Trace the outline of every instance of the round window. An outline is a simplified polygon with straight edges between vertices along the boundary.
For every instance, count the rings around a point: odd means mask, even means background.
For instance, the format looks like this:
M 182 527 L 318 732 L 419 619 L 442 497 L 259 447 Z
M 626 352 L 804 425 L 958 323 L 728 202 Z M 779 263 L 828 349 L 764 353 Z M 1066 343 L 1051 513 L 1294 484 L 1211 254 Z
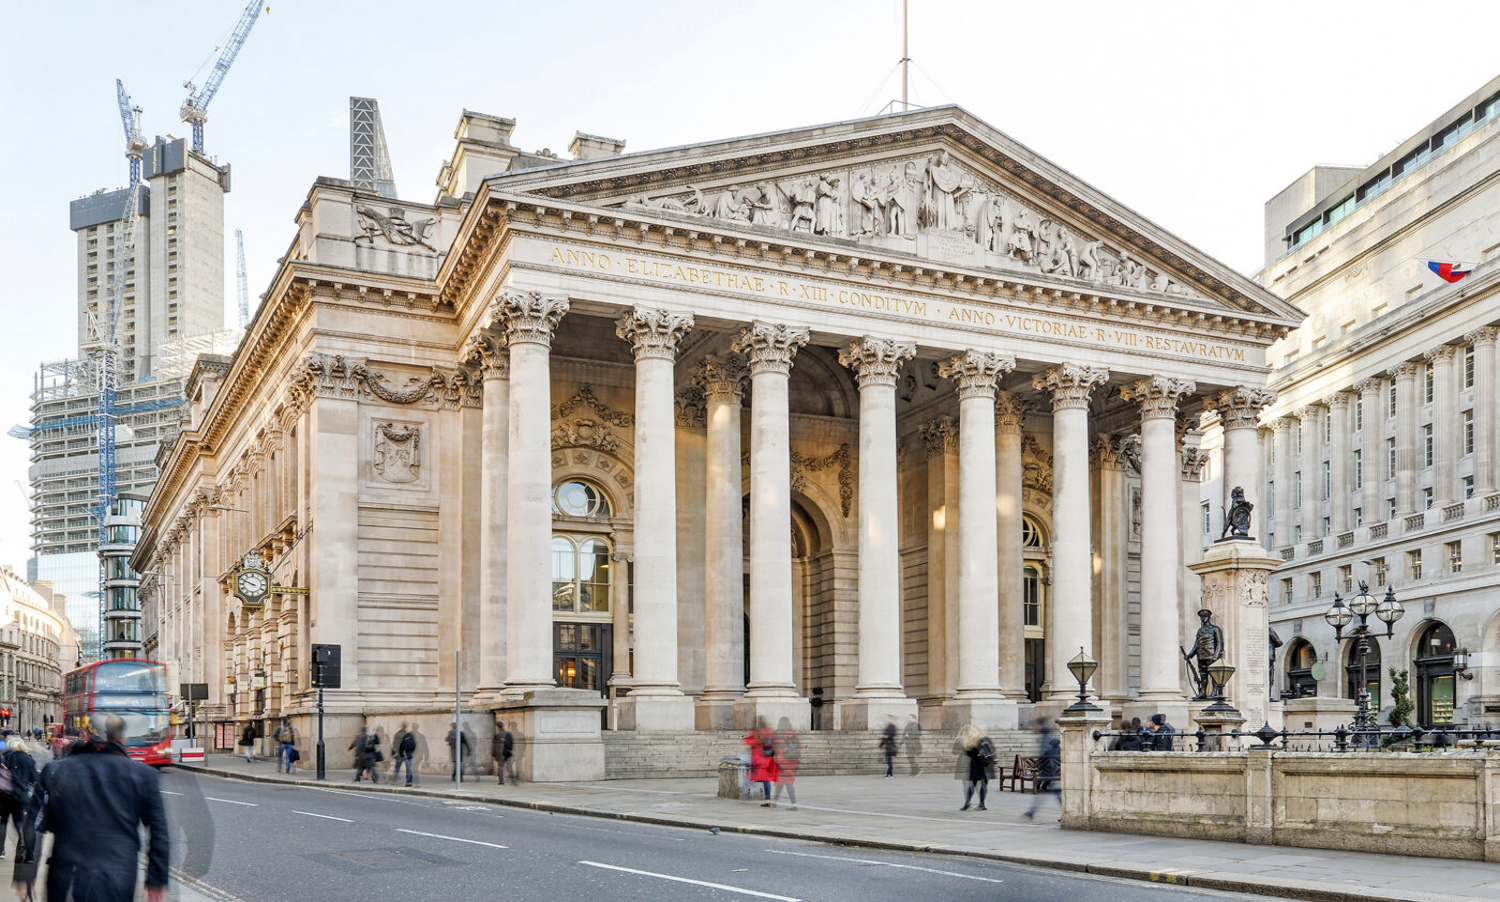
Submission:
M 597 487 L 584 481 L 569 481 L 559 485 L 554 491 L 554 506 L 557 512 L 563 515 L 582 517 L 607 516 L 610 512 L 608 503 L 602 491 Z

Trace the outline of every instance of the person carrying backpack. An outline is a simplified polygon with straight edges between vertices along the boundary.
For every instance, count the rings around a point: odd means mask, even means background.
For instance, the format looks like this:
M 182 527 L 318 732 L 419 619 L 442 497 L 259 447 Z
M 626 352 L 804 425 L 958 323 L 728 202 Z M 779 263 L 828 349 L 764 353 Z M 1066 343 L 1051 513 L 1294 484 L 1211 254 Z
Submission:
M 354 752 L 355 775 L 354 782 L 359 783 L 364 773 L 368 772 L 372 783 L 378 783 L 378 777 L 375 767 L 376 740 L 366 729 L 362 729 L 348 747 Z
M 0 759 L 0 858 L 4 857 L 5 842 L 8 824 L 14 823 L 18 837 L 17 856 L 23 859 L 27 856 L 29 846 L 35 837 L 28 838 L 26 827 L 36 792 L 39 771 L 23 740 L 11 739 Z
M 391 779 L 394 783 L 404 763 L 406 770 L 405 786 L 409 787 L 413 786 L 413 776 L 412 765 L 417 746 L 414 734 L 408 730 L 407 722 L 402 722 L 400 728 L 393 737 L 391 745 L 393 764 Z
M 295 745 L 296 738 L 294 729 L 287 718 L 284 718 L 281 725 L 274 731 L 273 736 L 280 744 L 278 753 L 277 770 L 281 772 L 291 773 L 293 763 L 300 757 L 296 750 Z
M 959 743 L 962 754 L 960 772 L 965 788 L 964 803 L 960 810 L 969 810 L 973 794 L 977 788 L 979 799 L 978 810 L 986 810 L 987 783 L 993 778 L 996 759 L 993 745 L 989 737 L 982 735 L 972 724 L 963 728 L 959 737 Z

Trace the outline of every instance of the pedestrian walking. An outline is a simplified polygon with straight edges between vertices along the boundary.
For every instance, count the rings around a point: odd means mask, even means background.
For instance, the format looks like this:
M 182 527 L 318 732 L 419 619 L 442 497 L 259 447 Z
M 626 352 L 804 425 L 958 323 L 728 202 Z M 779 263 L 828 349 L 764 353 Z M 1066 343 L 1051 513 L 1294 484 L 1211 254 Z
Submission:
M 1060 808 L 1060 741 L 1049 727 L 1043 730 L 1041 755 L 1035 779 L 1036 793 L 1029 809 L 1024 813 L 1028 819 L 1033 818 L 1044 795 L 1050 795 L 1057 800 Z
M 898 752 L 897 731 L 894 716 L 887 715 L 879 743 L 885 759 L 885 778 L 893 778 L 893 762 Z
M 447 735 L 446 739 L 449 749 L 449 761 L 453 763 L 463 771 L 469 770 L 470 761 L 472 753 L 472 745 L 466 729 L 461 731 L 455 721 Z M 457 754 L 457 761 L 454 760 Z
M 48 763 L 39 780 L 45 797 L 45 823 L 53 838 L 44 898 L 77 902 L 117 902 L 134 899 L 142 841 L 139 827 L 145 826 L 149 834 L 144 883 L 146 902 L 164 902 L 169 868 L 169 831 L 157 773 L 153 768 L 131 760 L 124 746 L 126 723 L 118 714 L 103 717 L 104 737 L 91 732 L 67 757 Z M 28 861 L 18 860 L 13 877 L 18 896 L 30 899 L 38 867 L 37 855 L 31 854 Z
M 0 758 L 10 782 L 0 795 L 0 858 L 4 857 L 8 825 L 14 823 L 18 838 L 16 852 L 18 859 L 25 856 L 28 842 L 25 827 L 31 815 L 31 808 L 37 795 L 36 790 L 39 777 L 38 768 L 25 742 L 18 738 L 12 738 L 7 744 L 7 749 Z
M 1116 738 L 1111 746 L 1110 751 L 1138 751 L 1142 749 L 1142 743 L 1141 736 L 1144 731 L 1139 717 L 1134 717 L 1127 726 L 1122 720 L 1120 731 L 1121 735 Z
M 273 738 L 279 743 L 277 761 L 277 772 L 292 773 L 292 765 L 300 756 L 295 747 L 296 736 L 295 731 L 288 718 L 283 718 L 282 724 L 273 732 Z
M 502 786 L 505 782 L 505 776 L 507 769 L 513 768 L 512 762 L 514 747 L 514 741 L 511 733 L 506 729 L 506 725 L 502 722 L 497 722 L 495 736 L 493 744 L 493 756 L 495 760 L 498 782 Z M 518 781 L 512 769 L 512 779 L 514 783 Z
M 802 743 L 793 730 L 789 717 L 781 717 L 778 722 L 775 736 L 777 769 L 775 798 L 778 802 L 784 789 L 787 793 L 790 810 L 796 810 L 795 785 L 796 774 L 802 752 Z
M 903 729 L 902 738 L 902 744 L 909 763 L 909 776 L 916 776 L 920 771 L 918 763 L 918 759 L 922 751 L 921 730 L 918 719 L 916 714 L 909 714 L 908 721 Z
M 757 726 L 742 740 L 750 747 L 751 759 L 749 778 L 752 782 L 761 783 L 764 799 L 761 807 L 769 807 L 773 805 L 771 784 L 777 780 L 778 770 L 774 733 L 770 730 L 764 717 L 759 717 L 757 721 Z
M 252 753 L 257 734 L 253 723 L 247 723 L 237 744 L 241 747 L 244 758 L 248 762 L 252 762 Z
M 378 775 L 375 765 L 377 761 L 378 749 L 375 737 L 367 729 L 363 727 L 348 747 L 354 752 L 355 773 L 354 782 L 359 783 L 367 771 L 372 783 L 378 783 Z
M 403 766 L 406 771 L 405 786 L 409 787 L 413 786 L 413 772 L 412 768 L 413 758 L 416 751 L 416 739 L 408 729 L 408 722 L 402 722 L 399 729 L 392 739 L 391 746 L 391 755 L 393 763 L 391 777 L 391 783 L 395 782 Z
M 1166 719 L 1165 715 L 1161 713 L 1151 715 L 1152 749 L 1156 751 L 1173 751 L 1175 729 Z
M 962 729 L 958 737 L 959 751 L 959 776 L 964 782 L 964 803 L 960 810 L 969 810 L 976 790 L 978 794 L 978 810 L 986 810 L 987 785 L 989 780 L 994 778 L 995 752 L 990 738 L 981 734 L 971 723 Z

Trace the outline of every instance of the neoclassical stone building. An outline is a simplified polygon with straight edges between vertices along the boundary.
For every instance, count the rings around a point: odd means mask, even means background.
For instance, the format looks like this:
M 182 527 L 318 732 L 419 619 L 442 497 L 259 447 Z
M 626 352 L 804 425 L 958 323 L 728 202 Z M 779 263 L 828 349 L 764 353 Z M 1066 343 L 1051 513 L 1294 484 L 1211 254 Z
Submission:
M 236 356 L 202 364 L 189 386 L 193 421 L 164 457 L 137 556 L 156 653 L 210 687 L 212 716 L 239 719 L 310 711 L 310 644 L 341 644 L 344 688 L 326 694 L 329 712 L 440 712 L 459 689 L 467 704 L 513 712 L 527 742 L 599 727 L 647 731 L 742 728 L 759 716 L 857 730 L 918 710 L 928 726 L 1014 727 L 1020 717 L 1061 706 L 1077 692 L 1065 663 L 1083 647 L 1102 663 L 1094 688 L 1116 708 L 1186 708 L 1179 646 L 1196 626 L 1199 542 L 1197 415 L 1210 408 L 1225 414 L 1229 477 L 1257 502 L 1262 481 L 1256 415 L 1267 403 L 1265 349 L 1302 319 L 1293 307 L 956 107 L 624 155 L 622 143 L 579 133 L 568 162 L 510 144 L 514 121 L 465 112 L 436 204 L 397 203 L 321 178 L 298 213 L 298 232 Z M 254 551 L 270 564 L 272 595 L 249 609 L 227 588 L 236 562 Z

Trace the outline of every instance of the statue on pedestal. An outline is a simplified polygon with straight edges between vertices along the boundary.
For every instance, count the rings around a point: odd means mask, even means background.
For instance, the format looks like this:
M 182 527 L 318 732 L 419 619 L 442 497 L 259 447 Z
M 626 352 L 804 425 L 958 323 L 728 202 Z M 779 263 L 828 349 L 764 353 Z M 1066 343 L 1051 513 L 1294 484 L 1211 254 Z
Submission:
M 1211 622 L 1212 612 L 1208 609 L 1201 609 L 1198 613 L 1202 623 L 1196 634 L 1192 650 L 1181 649 L 1185 661 L 1190 675 L 1196 687 L 1195 700 L 1210 699 L 1210 681 L 1208 667 L 1223 657 L 1224 645 L 1222 630 Z
M 1246 500 L 1243 488 L 1236 485 L 1231 492 L 1231 504 L 1225 513 L 1223 534 L 1220 541 L 1230 539 L 1249 538 L 1251 522 L 1251 515 L 1254 505 Z

